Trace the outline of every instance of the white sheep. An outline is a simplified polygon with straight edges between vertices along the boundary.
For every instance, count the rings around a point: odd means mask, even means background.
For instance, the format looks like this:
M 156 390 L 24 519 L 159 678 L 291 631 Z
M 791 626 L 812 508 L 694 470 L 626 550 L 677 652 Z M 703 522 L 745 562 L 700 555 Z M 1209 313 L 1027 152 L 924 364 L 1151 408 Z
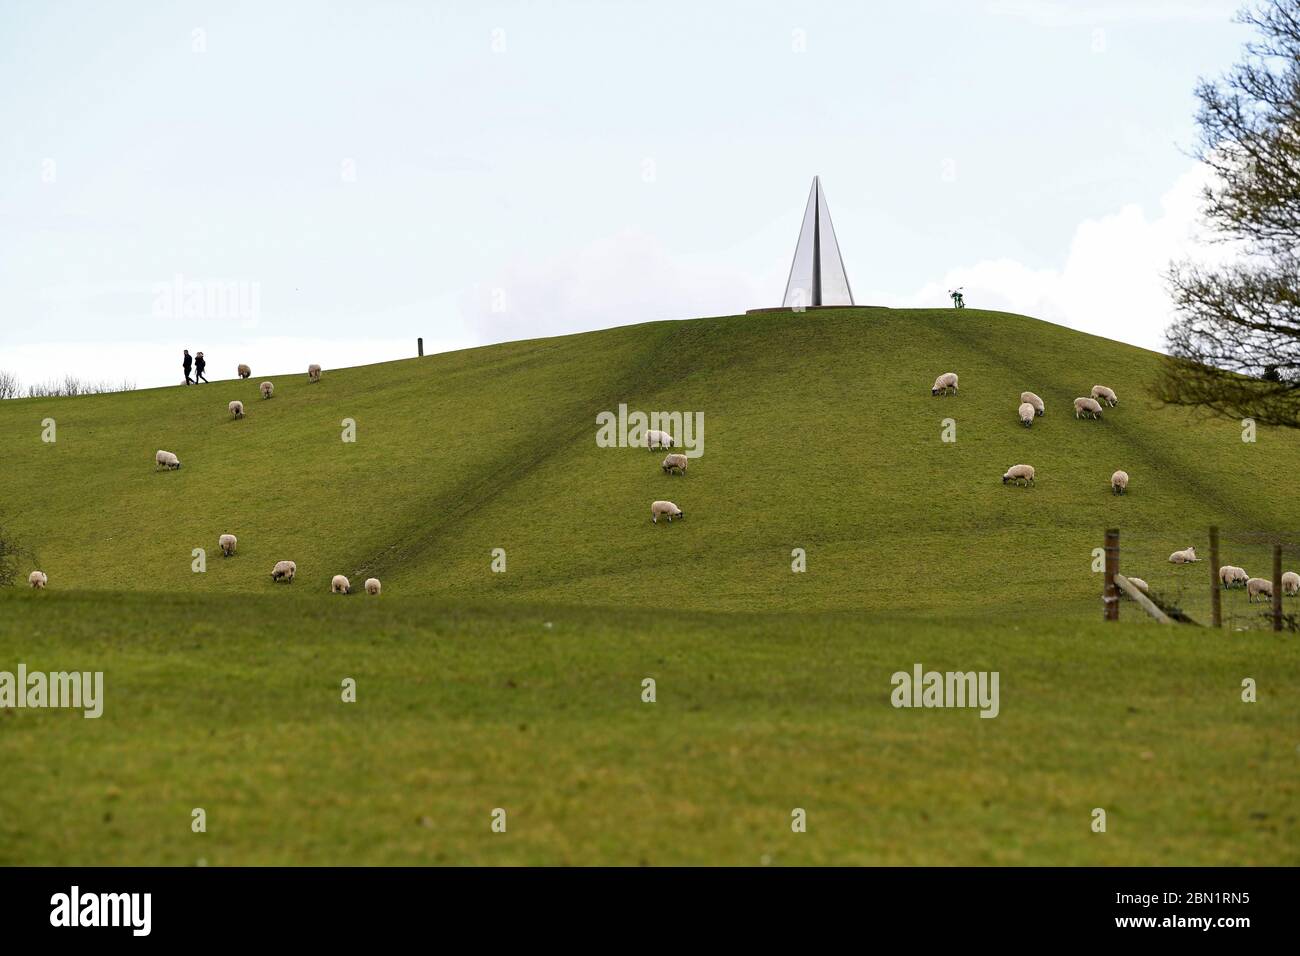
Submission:
M 350 583 L 347 577 L 341 574 L 337 574 L 332 578 L 331 585 L 331 593 L 351 594 L 351 589 Z
M 1143 594 L 1149 594 L 1149 587 L 1146 581 L 1143 579 L 1135 577 L 1128 577 L 1128 581 L 1140 590 Z
M 1113 407 L 1117 405 L 1118 400 L 1113 390 L 1103 385 L 1094 385 L 1091 390 L 1091 397 L 1095 400 L 1105 400 L 1109 406 Z
M 1219 578 L 1224 588 L 1233 588 L 1239 585 L 1244 586 L 1248 583 L 1249 576 L 1243 568 L 1236 566 L 1226 565 L 1220 567 L 1218 574 Z
M 1265 596 L 1271 598 L 1273 594 L 1272 582 L 1264 578 L 1252 577 L 1247 581 L 1248 603 L 1253 603 L 1256 596 Z
M 665 516 L 670 524 L 674 518 L 684 518 L 684 512 L 673 503 L 669 501 L 662 500 L 658 500 L 653 502 L 651 506 L 652 516 L 652 522 L 657 524 L 657 520 L 660 515 Z
M 646 432 L 646 447 L 651 449 L 658 448 L 669 448 L 674 447 L 674 438 L 666 431 L 652 429 Z
M 1288 571 L 1283 574 L 1281 579 L 1283 594 L 1287 596 L 1295 596 L 1300 593 L 1300 575 L 1293 571 Z
M 1026 391 L 1021 393 L 1020 399 L 1022 403 L 1029 403 L 1034 407 L 1037 416 L 1042 416 L 1045 410 L 1043 400 L 1036 394 L 1032 392 Z
M 291 584 L 296 573 L 296 563 L 289 560 L 283 560 L 277 562 L 274 567 L 271 576 L 274 582 L 284 581 Z
M 1100 404 L 1094 399 L 1087 397 L 1079 397 L 1074 400 L 1074 407 L 1077 419 L 1085 416 L 1089 416 L 1095 419 L 1100 419 L 1102 410 Z
M 379 579 L 371 577 L 367 579 L 364 584 L 364 590 L 369 595 L 379 595 L 381 592 L 381 583 Z
M 251 371 L 248 365 L 244 364 L 239 364 L 237 370 L 238 377 L 242 379 L 248 379 L 251 375 Z
M 683 476 L 687 472 L 688 460 L 686 455 L 678 453 L 674 453 L 666 456 L 662 463 L 662 470 L 666 473 L 671 474 L 676 468 Z
M 269 381 L 265 381 L 260 384 L 259 389 L 263 399 L 269 399 L 273 397 L 274 389 L 273 383 Z
M 28 581 L 31 588 L 36 589 L 44 589 L 48 582 L 47 575 L 42 571 L 38 570 L 34 570 L 29 574 Z
M 1018 464 L 1010 467 L 1002 477 L 1003 485 L 1013 481 L 1018 485 L 1022 480 L 1027 485 L 1035 483 L 1035 470 L 1033 466 L 1026 464 Z
M 1195 563 L 1198 559 L 1195 554 L 1194 547 L 1189 546 L 1188 548 L 1178 551 L 1173 552 L 1169 558 L 1169 562 L 1176 564 Z
M 224 557 L 228 557 L 235 554 L 237 546 L 237 537 L 233 534 L 226 533 L 219 536 L 219 546 Z
M 234 400 L 229 403 L 228 407 L 231 414 L 234 419 L 242 419 L 244 416 L 244 407 L 242 401 Z
M 1019 405 L 1018 412 L 1019 418 L 1022 424 L 1026 427 L 1032 426 L 1036 413 L 1035 407 L 1032 403 L 1024 402 Z
M 932 395 L 946 394 L 950 389 L 953 394 L 958 393 L 958 375 L 954 371 L 942 374 L 936 378 L 931 390 Z
M 181 463 L 174 453 L 160 449 L 156 453 L 155 459 L 157 466 L 166 468 L 169 470 L 176 470 L 181 468 Z
M 309 365 L 308 370 L 309 382 L 319 382 L 321 375 L 321 369 L 320 365 L 314 363 Z
M 1129 481 L 1129 476 L 1127 472 L 1122 470 L 1116 470 L 1111 477 L 1112 494 L 1125 494 Z

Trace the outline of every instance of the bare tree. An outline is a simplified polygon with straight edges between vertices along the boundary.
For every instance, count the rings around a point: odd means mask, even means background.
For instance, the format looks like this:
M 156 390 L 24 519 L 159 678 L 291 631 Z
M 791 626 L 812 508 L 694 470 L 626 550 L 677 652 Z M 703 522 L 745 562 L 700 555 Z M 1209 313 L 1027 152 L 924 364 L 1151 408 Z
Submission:
M 1205 219 L 1214 229 L 1216 241 L 1230 243 L 1239 256 L 1234 263 L 1215 269 L 1186 262 L 1171 264 L 1169 282 L 1179 317 L 1166 333 L 1170 355 L 1161 377 L 1160 392 L 1165 401 L 1288 427 L 1300 427 L 1300 0 L 1273 0 L 1239 14 L 1239 21 L 1256 27 L 1258 38 L 1246 46 L 1243 60 L 1218 81 L 1202 81 L 1197 88 L 1200 141 L 1196 154 L 1213 172 L 1212 180 L 1203 193 Z
M 20 379 L 14 374 L 0 369 L 0 400 L 15 398 L 20 396 L 22 389 Z

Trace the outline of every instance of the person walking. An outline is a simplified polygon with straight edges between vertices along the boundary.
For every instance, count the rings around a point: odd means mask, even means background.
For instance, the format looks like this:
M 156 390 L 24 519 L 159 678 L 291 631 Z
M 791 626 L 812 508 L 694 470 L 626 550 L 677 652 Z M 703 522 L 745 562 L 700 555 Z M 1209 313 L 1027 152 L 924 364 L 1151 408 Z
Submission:
M 187 386 L 191 384 L 191 371 L 193 360 L 188 349 L 184 349 L 183 368 L 185 379 L 185 383 Z
M 206 363 L 204 357 L 204 353 L 200 350 L 195 357 L 194 368 L 194 381 L 196 385 L 200 380 L 206 383 L 209 381 L 204 376 L 204 371 Z

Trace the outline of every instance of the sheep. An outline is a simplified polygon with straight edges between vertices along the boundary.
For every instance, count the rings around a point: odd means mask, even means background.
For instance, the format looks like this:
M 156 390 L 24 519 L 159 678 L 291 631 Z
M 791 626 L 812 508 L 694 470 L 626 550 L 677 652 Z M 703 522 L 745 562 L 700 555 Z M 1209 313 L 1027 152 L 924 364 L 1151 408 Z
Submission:
M 47 575 L 42 571 L 38 570 L 34 570 L 29 574 L 28 581 L 31 588 L 36 589 L 43 589 L 47 586 L 48 579 Z
M 1146 581 L 1143 579 L 1135 577 L 1129 577 L 1128 581 L 1140 590 L 1143 594 L 1149 594 L 1149 587 Z
M 242 379 L 248 379 L 251 375 L 251 371 L 248 365 L 244 364 L 239 364 L 237 370 L 237 375 Z
M 319 382 L 321 375 L 321 368 L 319 364 L 309 364 L 308 371 L 309 382 Z
M 228 407 L 233 419 L 242 419 L 244 416 L 244 409 L 242 401 L 234 400 L 229 403 Z
M 1272 582 L 1264 578 L 1253 577 L 1248 579 L 1246 584 L 1248 595 L 1248 603 L 1253 603 L 1256 596 L 1266 596 L 1271 598 L 1273 594 Z
M 347 577 L 341 574 L 337 574 L 333 576 L 331 583 L 331 593 L 340 594 L 351 594 L 351 589 L 350 583 Z
M 157 466 L 166 468 L 169 470 L 176 470 L 181 468 L 181 463 L 174 453 L 160 449 L 156 453 L 155 459 Z
M 688 460 L 685 454 L 674 453 L 666 456 L 662 463 L 662 470 L 666 473 L 671 474 L 675 469 L 679 470 L 680 474 L 685 475 L 688 464 Z
M 1094 385 L 1091 390 L 1091 397 L 1095 400 L 1105 400 L 1110 407 L 1114 407 L 1118 404 L 1118 400 L 1113 390 L 1103 385 Z
M 1002 477 L 1002 481 L 1004 485 L 1010 482 L 1014 482 L 1018 484 L 1023 480 L 1027 486 L 1035 482 L 1035 470 L 1033 466 L 1025 464 L 1017 464 L 1008 469 Z
M 646 432 L 646 447 L 652 449 L 656 448 L 673 447 L 675 443 L 673 437 L 666 431 L 652 429 Z
M 1224 588 L 1232 588 L 1238 585 L 1244 586 L 1248 583 L 1249 576 L 1245 570 L 1236 566 L 1227 565 L 1219 567 L 1218 576 Z
M 1086 397 L 1079 397 L 1074 400 L 1074 407 L 1076 415 L 1076 419 L 1089 415 L 1095 419 L 1101 419 L 1101 405 L 1094 399 Z
M 1122 470 L 1118 470 L 1113 473 L 1111 480 L 1112 494 L 1125 494 L 1129 481 L 1129 477 L 1128 473 Z
M 219 546 L 224 557 L 229 557 L 235 554 L 237 546 L 237 537 L 232 534 L 226 533 L 219 536 Z
M 930 392 L 934 396 L 947 393 L 950 388 L 953 394 L 958 393 L 958 375 L 954 372 L 949 372 L 940 375 L 935 381 Z
M 259 389 L 263 399 L 269 399 L 273 397 L 274 389 L 273 383 L 269 381 L 265 381 L 260 384 Z
M 364 584 L 364 590 L 369 595 L 379 595 L 381 592 L 381 583 L 379 579 L 371 577 L 367 579 Z
M 296 572 L 296 563 L 289 560 L 283 560 L 276 563 L 271 574 L 273 582 L 279 582 L 292 583 Z
M 1018 409 L 1019 418 L 1022 424 L 1026 427 L 1031 427 L 1033 423 L 1036 413 L 1035 407 L 1030 402 L 1023 402 Z
M 1037 417 L 1044 415 L 1044 404 L 1042 399 L 1033 392 L 1026 391 L 1021 393 L 1020 398 L 1022 403 L 1028 403 L 1034 406 Z
M 1283 574 L 1281 579 L 1283 594 L 1287 596 L 1295 596 L 1300 593 L 1300 575 L 1293 571 L 1288 571 Z
M 657 520 L 659 516 L 666 516 L 669 523 L 671 523 L 674 517 L 679 518 L 684 518 L 684 512 L 673 503 L 669 501 L 662 500 L 658 500 L 653 502 L 651 506 L 652 516 L 652 522 L 657 524 Z
M 1188 548 L 1178 551 L 1173 552 L 1168 559 L 1170 563 L 1178 564 L 1193 563 L 1198 561 L 1193 547 L 1189 546 Z

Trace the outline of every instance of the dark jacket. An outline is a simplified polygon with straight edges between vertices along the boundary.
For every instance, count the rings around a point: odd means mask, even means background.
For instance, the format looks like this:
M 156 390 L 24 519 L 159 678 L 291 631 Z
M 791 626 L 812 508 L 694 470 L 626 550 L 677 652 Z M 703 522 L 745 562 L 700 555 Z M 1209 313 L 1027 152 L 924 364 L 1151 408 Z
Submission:
M 192 358 L 187 352 L 183 359 L 183 366 L 184 370 L 188 372 L 192 366 Z
M 197 372 L 202 373 L 206 365 L 205 358 L 201 356 L 195 358 L 194 368 Z

